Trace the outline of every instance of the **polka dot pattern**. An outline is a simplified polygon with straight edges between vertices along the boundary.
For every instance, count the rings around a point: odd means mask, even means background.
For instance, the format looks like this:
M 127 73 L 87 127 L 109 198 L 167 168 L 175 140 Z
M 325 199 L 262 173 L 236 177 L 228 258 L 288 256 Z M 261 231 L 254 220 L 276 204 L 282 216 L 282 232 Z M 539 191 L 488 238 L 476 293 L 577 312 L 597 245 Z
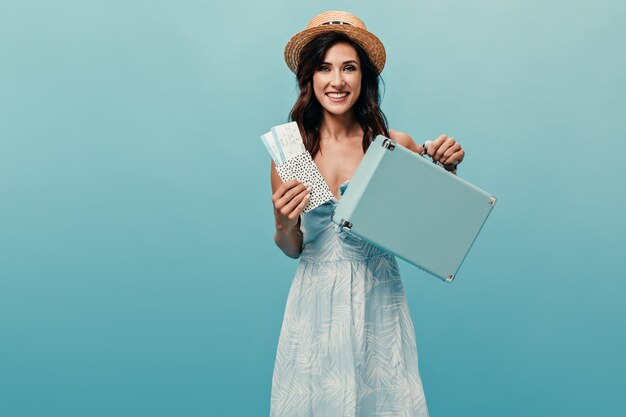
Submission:
M 302 183 L 307 184 L 311 186 L 310 199 L 303 212 L 307 212 L 315 208 L 332 199 L 333 195 L 314 162 L 313 161 L 308 151 L 306 151 L 281 164 L 276 166 L 277 173 L 283 182 L 295 179 Z

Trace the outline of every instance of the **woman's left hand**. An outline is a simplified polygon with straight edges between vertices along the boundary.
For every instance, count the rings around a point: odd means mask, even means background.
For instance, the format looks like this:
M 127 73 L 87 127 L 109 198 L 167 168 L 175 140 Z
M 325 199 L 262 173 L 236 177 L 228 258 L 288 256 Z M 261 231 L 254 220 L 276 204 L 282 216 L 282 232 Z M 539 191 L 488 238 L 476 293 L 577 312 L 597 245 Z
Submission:
M 451 137 L 442 134 L 428 146 L 426 153 L 435 161 L 446 165 L 453 164 L 457 165 L 461 163 L 465 155 L 465 153 L 460 144 Z

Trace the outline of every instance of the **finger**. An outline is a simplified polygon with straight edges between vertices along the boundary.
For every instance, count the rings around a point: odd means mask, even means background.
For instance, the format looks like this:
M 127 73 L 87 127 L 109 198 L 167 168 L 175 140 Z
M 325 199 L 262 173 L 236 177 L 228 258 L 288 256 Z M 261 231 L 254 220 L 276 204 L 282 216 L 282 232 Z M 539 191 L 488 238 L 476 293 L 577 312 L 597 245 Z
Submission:
M 291 220 L 296 219 L 299 215 L 302 210 L 299 211 L 298 211 L 301 205 L 303 210 L 310 198 L 310 193 L 305 193 L 307 194 L 297 196 L 297 197 L 290 201 L 288 205 L 281 209 L 281 214 Z
M 437 150 L 434 156 L 433 155 L 433 160 L 437 161 L 442 162 L 441 160 L 445 152 L 456 143 L 454 139 L 448 137 L 441 145 Z
M 283 183 L 278 189 L 277 192 L 281 193 L 281 197 L 285 195 L 285 193 L 301 184 L 298 180 L 294 179 L 293 179 Z
M 465 154 L 463 150 L 459 150 L 453 154 L 444 161 L 441 163 L 448 164 L 457 164 L 457 165 L 461 163 L 463 159 Z
M 285 203 L 281 210 L 281 214 L 287 216 L 291 214 L 306 196 L 310 194 L 310 189 L 304 189 L 304 190 Z
M 443 163 L 452 163 L 453 159 L 450 157 L 453 155 L 457 152 L 461 150 L 461 145 L 457 142 L 453 144 L 445 150 L 440 158 L 440 162 Z
M 437 139 L 432 142 L 428 148 L 427 154 L 432 157 L 434 156 L 438 149 L 444 141 L 448 138 L 447 135 L 440 135 Z
M 279 199 L 283 197 L 284 197 L 285 193 L 287 192 L 294 187 L 300 184 L 299 180 L 293 179 L 282 183 L 276 190 L 273 194 L 272 197 L 272 201 L 273 201 L 275 205 Z
M 310 199 L 310 194 L 306 194 L 300 203 L 289 216 L 290 219 L 295 220 L 302 212 L 308 203 Z
M 422 145 L 416 144 L 416 147 L 415 152 L 421 155 L 424 155 L 424 151 L 425 151 L 424 147 Z
M 287 190 L 282 196 L 277 199 L 276 205 L 279 207 L 283 207 L 289 203 L 293 198 L 308 189 L 304 184 L 298 183 L 297 185 Z

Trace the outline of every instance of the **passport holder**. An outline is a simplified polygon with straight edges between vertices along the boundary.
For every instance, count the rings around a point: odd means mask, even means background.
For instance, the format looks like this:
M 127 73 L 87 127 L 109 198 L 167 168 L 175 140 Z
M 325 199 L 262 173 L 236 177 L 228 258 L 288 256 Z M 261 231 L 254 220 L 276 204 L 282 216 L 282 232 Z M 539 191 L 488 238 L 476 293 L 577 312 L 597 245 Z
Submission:
M 329 188 L 311 157 L 308 151 L 301 153 L 281 164 L 276 166 L 277 173 L 283 182 L 295 179 L 303 183 L 311 186 L 310 199 L 303 211 L 307 212 L 330 200 L 333 196 Z

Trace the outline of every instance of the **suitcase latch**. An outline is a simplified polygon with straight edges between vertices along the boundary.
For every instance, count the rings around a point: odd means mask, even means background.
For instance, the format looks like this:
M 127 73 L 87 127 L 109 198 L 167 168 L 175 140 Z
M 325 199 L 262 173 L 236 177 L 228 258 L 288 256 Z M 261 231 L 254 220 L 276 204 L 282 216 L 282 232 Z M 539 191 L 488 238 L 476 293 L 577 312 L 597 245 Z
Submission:
M 341 219 L 340 226 L 342 229 L 346 230 L 350 230 L 352 227 L 352 223 L 344 219 Z
M 387 138 L 383 141 L 382 146 L 385 148 L 391 151 L 393 151 L 394 150 L 396 146 L 396 142 L 388 138 Z

